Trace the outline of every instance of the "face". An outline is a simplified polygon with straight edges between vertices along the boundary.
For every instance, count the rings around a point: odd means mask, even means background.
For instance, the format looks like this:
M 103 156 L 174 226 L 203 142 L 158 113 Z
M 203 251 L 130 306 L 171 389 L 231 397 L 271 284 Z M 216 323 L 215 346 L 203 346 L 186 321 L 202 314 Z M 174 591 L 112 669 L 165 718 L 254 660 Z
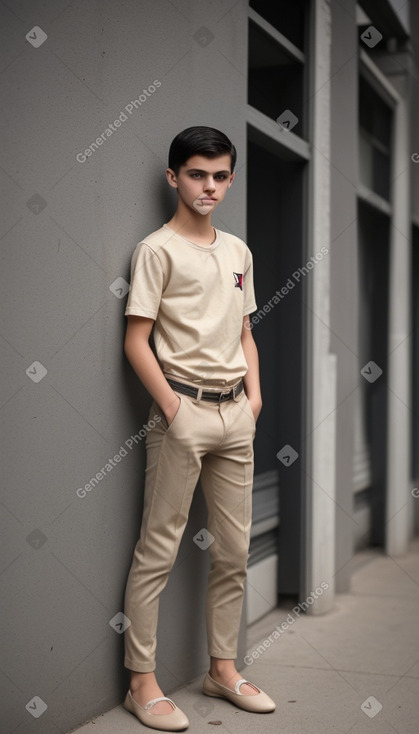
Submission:
M 177 189 L 179 197 L 187 207 L 203 215 L 211 213 L 224 198 L 228 188 L 232 185 L 235 174 L 230 174 L 231 156 L 227 154 L 212 159 L 199 155 L 192 155 L 180 169 L 177 177 L 171 169 L 167 169 L 166 173 L 169 184 Z

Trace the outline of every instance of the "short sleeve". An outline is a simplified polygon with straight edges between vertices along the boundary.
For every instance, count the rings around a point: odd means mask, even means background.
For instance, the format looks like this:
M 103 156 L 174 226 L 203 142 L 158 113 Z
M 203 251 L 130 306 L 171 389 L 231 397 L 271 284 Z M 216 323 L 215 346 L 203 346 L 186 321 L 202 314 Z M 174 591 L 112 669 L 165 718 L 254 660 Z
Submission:
M 254 288 L 253 271 L 253 259 L 252 254 L 249 248 L 247 248 L 246 261 L 246 267 L 243 280 L 244 299 L 243 316 L 247 315 L 257 310 L 257 305 L 256 305 Z
M 130 289 L 126 305 L 125 315 L 133 315 L 144 316 L 155 320 L 159 309 L 163 287 L 163 273 L 161 264 L 159 259 L 155 252 L 145 243 L 139 243 L 133 253 L 131 263 L 131 278 Z

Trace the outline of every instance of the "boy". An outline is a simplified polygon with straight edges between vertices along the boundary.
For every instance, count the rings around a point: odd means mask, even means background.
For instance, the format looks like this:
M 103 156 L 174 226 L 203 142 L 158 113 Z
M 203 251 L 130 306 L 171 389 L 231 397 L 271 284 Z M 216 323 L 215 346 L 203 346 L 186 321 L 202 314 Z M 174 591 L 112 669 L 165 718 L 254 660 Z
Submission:
M 125 667 L 131 670 L 130 688 L 123 705 L 148 727 L 174 731 L 184 729 L 190 724 L 185 714 L 161 690 L 154 675 L 158 600 L 174 562 L 186 524 L 196 482 L 200 476 L 208 511 L 208 530 L 214 538 L 209 547 L 211 559 L 206 605 L 206 620 L 210 666 L 202 688 L 206 695 L 226 698 L 246 711 L 273 712 L 276 704 L 258 687 L 242 678 L 234 666 L 247 566 L 252 511 L 253 445 L 257 419 L 262 406 L 257 349 L 249 325 L 249 314 L 256 310 L 251 252 L 241 239 L 211 226 L 211 214 L 222 201 L 235 176 L 236 150 L 225 134 L 213 128 L 198 126 L 185 129 L 172 140 L 166 174 L 168 183 L 178 191 L 177 211 L 169 222 L 145 238 L 136 246 L 131 263 L 131 287 L 125 311 L 128 321 L 124 348 L 128 360 L 153 399 L 149 417 L 158 414 L 161 419 L 146 435 L 147 464 L 142 525 L 126 587 L 125 612 L 131 623 L 125 632 Z M 157 359 L 148 341 L 154 324 L 153 335 Z

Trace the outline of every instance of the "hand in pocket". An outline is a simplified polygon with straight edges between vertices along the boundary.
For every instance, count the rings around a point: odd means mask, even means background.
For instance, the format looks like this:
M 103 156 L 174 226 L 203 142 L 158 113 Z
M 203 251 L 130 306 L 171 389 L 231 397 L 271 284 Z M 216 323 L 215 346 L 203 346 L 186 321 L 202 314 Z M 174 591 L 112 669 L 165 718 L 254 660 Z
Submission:
M 170 425 L 174 419 L 180 407 L 181 399 L 180 397 L 176 395 L 177 400 L 172 403 L 168 406 L 164 412 L 168 425 L 169 427 Z

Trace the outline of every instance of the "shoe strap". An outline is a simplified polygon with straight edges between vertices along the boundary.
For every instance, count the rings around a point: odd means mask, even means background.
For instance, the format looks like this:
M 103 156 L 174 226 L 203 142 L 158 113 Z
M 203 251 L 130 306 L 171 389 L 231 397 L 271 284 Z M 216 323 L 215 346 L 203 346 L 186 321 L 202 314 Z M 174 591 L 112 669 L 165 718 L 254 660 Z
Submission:
M 241 691 L 239 690 L 240 686 L 244 683 L 246 683 L 259 690 L 256 686 L 245 679 L 241 679 L 237 681 L 235 685 L 235 690 L 236 694 L 241 695 L 245 695 L 239 692 Z
M 248 681 L 244 679 L 241 679 L 237 681 L 235 685 L 235 690 L 236 694 L 240 695 L 244 695 L 242 694 L 241 694 L 239 689 L 242 683 L 248 683 Z
M 177 708 L 173 700 L 165 696 L 161 697 L 158 697 L 151 700 L 144 706 L 144 709 L 147 710 L 152 707 L 155 703 L 162 701 L 169 701 L 173 706 L 173 708 Z

